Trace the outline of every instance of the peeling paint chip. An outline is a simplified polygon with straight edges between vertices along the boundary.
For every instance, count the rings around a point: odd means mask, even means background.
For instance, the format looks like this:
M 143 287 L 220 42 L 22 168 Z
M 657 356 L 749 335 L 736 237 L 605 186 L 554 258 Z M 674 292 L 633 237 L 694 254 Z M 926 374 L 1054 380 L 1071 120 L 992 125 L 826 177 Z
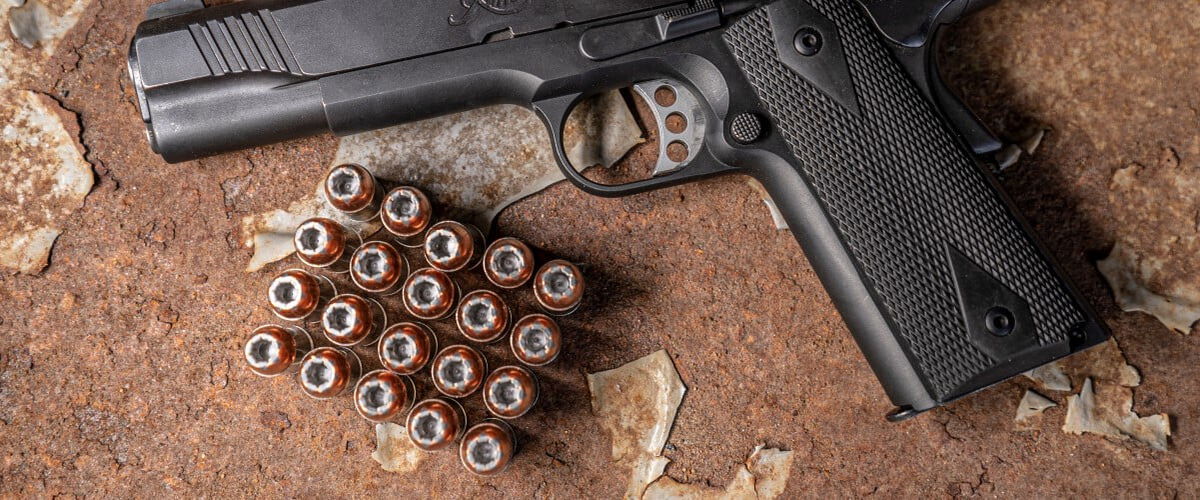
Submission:
M 1131 312 L 1138 311 L 1147 313 L 1152 315 L 1169 328 L 1184 334 L 1190 333 L 1193 325 L 1200 320 L 1200 292 L 1194 289 L 1178 290 L 1174 293 L 1162 294 L 1153 292 L 1144 284 L 1155 270 L 1153 264 L 1137 258 L 1118 242 L 1107 257 L 1096 265 L 1108 282 L 1115 295 L 1116 301 L 1123 311 Z
M 51 248 L 59 234 L 62 222 L 82 205 L 93 184 L 93 175 L 90 164 L 83 158 L 82 147 L 77 143 L 78 131 L 74 116 L 48 97 L 33 92 L 0 90 L 0 236 L 0 267 L 29 274 L 38 273 L 46 266 Z
M 424 458 L 425 454 L 413 445 L 407 436 L 404 427 L 393 423 L 381 423 L 376 425 L 376 449 L 370 456 L 381 465 L 383 469 L 390 472 L 405 473 L 415 470 Z
M 722 490 L 702 485 L 680 483 L 667 476 L 661 477 L 648 487 L 642 500 L 693 499 L 733 500 L 738 499 L 773 499 L 779 497 L 784 491 L 794 458 L 792 451 L 784 451 L 776 449 L 764 449 L 763 445 L 758 445 L 745 463 L 737 468 L 733 479 Z
M 1121 440 L 1134 439 L 1156 450 L 1166 451 L 1171 433 L 1169 419 L 1165 413 L 1142 418 L 1132 411 L 1132 390 L 1115 384 L 1097 384 L 1099 391 L 1094 390 L 1091 378 L 1085 381 L 1080 394 L 1067 397 L 1067 417 L 1062 428 L 1064 432 L 1076 434 L 1087 432 Z
M 1063 370 L 1062 365 L 1058 362 L 1051 362 L 1024 373 L 1023 375 L 1037 383 L 1047 390 L 1066 392 L 1072 389 L 1071 381 L 1067 375 Z
M 506 104 L 345 137 L 340 140 L 334 164 L 357 163 L 388 183 L 418 186 L 432 197 L 442 216 L 459 218 L 476 225 L 487 232 L 495 216 L 507 206 L 564 179 L 551 151 L 545 127 L 531 111 Z M 586 112 L 572 114 L 564 145 L 576 165 L 599 163 L 610 167 L 642 140 L 642 133 L 628 106 L 617 92 L 611 92 L 586 103 Z M 295 202 L 288 208 L 244 218 L 242 224 L 242 240 L 256 251 L 246 270 L 252 272 L 292 254 L 291 233 L 298 222 L 317 215 L 329 216 L 335 212 L 321 196 L 320 181 L 316 179 L 318 186 L 313 196 Z M 378 226 L 351 226 L 365 235 L 371 234 Z
M 681 381 L 669 356 L 664 349 L 654 353 L 614 369 L 588 375 L 588 384 L 592 399 L 593 412 L 599 417 L 601 426 L 609 432 L 613 443 L 613 460 L 620 466 L 630 469 L 631 473 L 624 498 L 640 498 L 648 485 L 660 477 L 669 460 L 661 455 L 686 388 Z
M 1041 415 L 1043 411 L 1057 405 L 1054 401 L 1042 395 L 1028 389 L 1019 404 L 1014 421 L 1017 430 L 1030 430 L 1035 428 L 1036 418 Z

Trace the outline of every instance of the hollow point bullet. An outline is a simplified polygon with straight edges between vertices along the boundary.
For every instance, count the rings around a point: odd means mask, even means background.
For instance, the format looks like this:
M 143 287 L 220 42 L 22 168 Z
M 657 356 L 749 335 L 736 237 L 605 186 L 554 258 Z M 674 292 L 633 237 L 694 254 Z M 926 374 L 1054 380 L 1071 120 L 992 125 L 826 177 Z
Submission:
M 310 335 L 302 328 L 295 326 L 263 325 L 254 330 L 244 346 L 244 356 L 251 371 L 260 376 L 271 377 L 283 374 L 296 365 L 299 359 L 311 350 L 313 343 Z
M 487 373 L 487 361 L 480 352 L 466 345 L 453 345 L 445 348 L 436 355 L 432 362 L 431 375 L 435 388 L 444 395 L 454 398 L 468 397 L 480 388 Z
M 562 334 L 558 325 L 551 317 L 541 314 L 530 314 L 518 320 L 514 326 L 510 340 L 510 347 L 514 355 L 521 363 L 531 366 L 542 366 L 550 363 L 555 360 L 561 351 L 562 345 Z
M 483 257 L 484 274 L 491 283 L 501 288 L 510 289 L 522 286 L 532 277 L 534 270 L 534 256 L 531 249 L 525 243 L 518 239 L 510 237 L 506 237 L 497 240 L 487 247 Z
M 413 444 L 418 448 L 425 451 L 437 451 L 449 448 L 463 433 L 467 424 L 465 411 L 457 401 L 438 398 L 424 400 L 416 404 L 410 412 L 406 420 L 406 431 Z
M 501 338 L 507 329 L 510 319 L 509 309 L 501 297 L 495 293 L 487 290 L 476 290 L 463 297 L 457 310 L 455 317 L 458 330 L 470 340 L 482 343 L 489 343 L 494 342 Z
M 536 274 L 533 285 L 535 298 L 541 307 L 549 313 L 555 315 L 566 315 L 574 312 L 582 301 L 585 285 L 584 277 L 577 266 L 565 260 L 553 260 L 543 265 Z
M 332 299 L 323 311 L 321 322 L 325 336 L 331 343 L 344 347 L 373 344 L 385 328 L 387 320 L 386 313 L 381 304 L 374 300 L 351 294 L 342 294 Z
M 381 201 L 383 197 L 383 191 L 376 179 L 366 168 L 355 164 L 345 164 L 332 167 L 327 173 L 324 184 L 324 192 L 327 200 L 331 206 L 357 221 L 366 221 L 374 218 L 379 211 Z
M 347 272 L 352 253 L 360 243 L 359 236 L 332 219 L 318 217 L 307 220 L 299 225 L 294 234 L 293 242 L 298 257 L 304 264 L 317 268 L 327 268 L 333 272 Z
M 484 237 L 481 231 L 476 227 L 454 221 L 443 221 L 431 226 L 426 234 L 423 246 L 425 257 L 430 266 L 448 273 L 471 268 L 480 262 L 484 248 Z
M 370 241 L 359 247 L 352 255 L 349 268 L 352 281 L 362 290 L 386 296 L 396 293 L 400 288 L 405 275 L 407 264 L 405 257 L 391 244 L 380 241 Z
M 332 347 L 321 347 L 311 351 L 305 355 L 301 363 L 299 378 L 301 386 L 305 393 L 316 399 L 329 399 L 342 394 L 349 388 L 354 386 L 356 380 L 362 372 L 362 366 L 361 361 L 356 354 L 347 349 Z
M 505 419 L 513 419 L 524 415 L 536 404 L 539 397 L 539 390 L 538 383 L 535 377 L 528 369 L 515 365 L 498 368 L 489 375 L 483 385 L 483 396 L 486 409 L 493 415 Z
M 413 403 L 416 393 L 415 386 L 409 377 L 386 370 L 375 370 L 364 375 L 355 386 L 354 393 L 355 410 L 365 419 L 374 422 L 384 422 L 389 421 L 409 410 Z
M 383 367 L 397 373 L 404 375 L 412 375 L 424 369 L 437 351 L 438 343 L 436 337 L 428 327 L 422 324 L 413 322 L 402 322 L 388 328 L 383 334 L 378 344 L 378 354 Z
M 383 201 L 380 215 L 383 226 L 402 245 L 408 247 L 420 247 L 423 243 L 422 236 L 431 224 L 433 217 L 433 206 L 427 196 L 420 190 L 414 187 L 402 186 L 394 189 L 387 194 Z
M 332 281 L 323 276 L 316 275 L 300 269 L 289 269 L 274 277 L 268 288 L 268 301 L 274 314 L 279 318 L 289 321 L 300 321 L 309 317 L 336 294 L 336 289 Z
M 443 318 L 451 313 L 458 298 L 459 292 L 457 285 L 446 273 L 433 268 L 424 268 L 413 272 L 406 280 L 403 287 L 402 300 L 406 311 L 413 316 L 422 320 L 435 320 Z
M 516 444 L 512 428 L 508 423 L 497 419 L 487 419 L 466 430 L 459 446 L 460 461 L 469 472 L 482 476 L 490 476 L 502 473 L 508 466 L 516 452 Z

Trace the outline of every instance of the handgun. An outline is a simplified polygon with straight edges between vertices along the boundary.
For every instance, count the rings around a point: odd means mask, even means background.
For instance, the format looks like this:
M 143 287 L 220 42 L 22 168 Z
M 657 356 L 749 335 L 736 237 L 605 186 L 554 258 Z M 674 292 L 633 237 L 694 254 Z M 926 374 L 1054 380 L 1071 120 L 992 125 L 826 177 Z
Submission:
M 760 181 L 796 237 L 894 407 L 887 419 L 901 421 L 1105 340 L 1109 331 L 1048 255 L 999 186 L 992 170 L 1005 145 L 949 90 L 939 75 L 936 47 L 944 28 L 991 3 L 987 0 L 249 0 L 205 8 L 201 0 L 172 0 L 152 5 L 131 42 L 128 67 L 151 148 L 171 163 L 323 133 L 348 135 L 489 105 L 518 104 L 533 110 L 545 125 L 554 154 L 567 179 L 590 194 L 622 196 L 729 173 L 747 174 Z M 607 183 L 570 162 L 563 143 L 568 116 L 583 99 L 616 89 L 630 89 L 645 101 L 656 121 L 660 155 L 651 172 L 632 180 Z

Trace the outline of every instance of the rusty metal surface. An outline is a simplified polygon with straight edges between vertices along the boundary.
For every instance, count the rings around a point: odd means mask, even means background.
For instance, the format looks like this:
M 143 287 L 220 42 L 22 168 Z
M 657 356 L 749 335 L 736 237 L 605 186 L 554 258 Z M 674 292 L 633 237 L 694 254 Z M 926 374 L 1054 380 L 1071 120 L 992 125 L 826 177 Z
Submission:
M 1003 183 L 1057 259 L 1113 328 L 1127 362 L 1141 373 L 1131 401 L 1138 416 L 1169 414 L 1176 425 L 1166 452 L 1137 443 L 1061 432 L 1067 395 L 1084 389 L 1072 376 L 1073 391 L 1049 394 L 1059 405 L 1045 410 L 1032 431 L 1014 431 L 1013 414 L 1031 380 L 1009 382 L 909 422 L 888 425 L 881 417 L 888 404 L 791 235 L 776 230 L 760 196 L 740 178 L 725 178 L 617 200 L 594 198 L 560 183 L 499 213 L 494 229 L 573 262 L 587 263 L 588 295 L 580 312 L 563 319 L 564 351 L 554 364 L 536 369 L 544 394 L 537 407 L 515 424 L 521 449 L 506 474 L 482 480 L 465 473 L 454 452 L 414 456 L 394 439 L 377 459 L 402 472 L 388 472 L 374 459 L 376 428 L 358 416 L 347 398 L 319 402 L 303 395 L 292 378 L 261 379 L 242 367 L 241 350 L 248 330 L 274 319 L 261 296 L 273 274 L 295 265 L 287 259 L 251 275 L 243 271 L 251 253 L 241 245 L 240 220 L 310 196 L 337 151 L 336 139 L 318 138 L 177 165 L 165 165 L 149 152 L 124 67 L 126 44 L 148 1 L 91 2 L 48 57 L 0 32 L 5 51 L 32 62 L 8 76 L 15 88 L 51 95 L 79 117 L 84 156 L 96 173 L 96 187 L 62 226 L 47 268 L 37 275 L 0 274 L 0 490 L 6 494 L 126 496 L 355 496 L 403 494 L 486 497 L 615 497 L 625 491 L 628 477 L 613 473 L 612 438 L 597 426 L 585 377 L 665 348 L 688 389 L 662 454 L 671 461 L 664 471 L 675 482 L 727 486 L 745 466 L 746 453 L 760 444 L 793 452 L 785 495 L 1066 496 L 1196 496 L 1200 399 L 1199 337 L 1176 334 L 1147 314 L 1121 312 L 1095 265 L 1120 240 L 1143 256 L 1158 252 L 1166 231 L 1195 232 L 1195 225 L 1156 224 L 1137 215 L 1139 189 L 1111 193 L 1114 173 L 1133 164 L 1158 168 L 1165 148 L 1172 148 L 1182 168 L 1196 168 L 1200 54 L 1196 36 L 1200 7 L 1195 1 L 1005 0 L 949 34 L 947 74 L 987 123 L 1013 141 L 1048 127 L 1038 150 L 1005 171 Z M 1181 278 L 1199 270 L 1195 255 L 1163 254 Z M 635 150 L 624 167 L 652 166 L 654 154 L 643 147 Z M 442 339 L 454 338 L 452 322 L 431 325 Z M 501 359 L 507 346 L 493 345 L 484 354 Z M 481 402 L 470 400 L 467 409 L 480 416 Z M 1170 288 L 1174 278 L 1147 286 Z

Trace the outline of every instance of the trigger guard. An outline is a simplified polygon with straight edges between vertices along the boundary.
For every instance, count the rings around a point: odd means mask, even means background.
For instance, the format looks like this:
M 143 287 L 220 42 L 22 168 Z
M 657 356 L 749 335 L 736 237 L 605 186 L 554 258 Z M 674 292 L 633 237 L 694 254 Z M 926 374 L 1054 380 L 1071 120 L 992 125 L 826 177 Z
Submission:
M 706 149 L 696 148 L 689 150 L 691 168 L 618 185 L 603 184 L 590 180 L 572 165 L 563 144 L 566 122 L 570 112 L 584 96 L 581 92 L 545 98 L 533 102 L 531 107 L 547 128 L 554 157 L 566 179 L 582 190 L 593 195 L 605 197 L 619 197 L 677 185 L 733 170 L 734 168 L 713 157 L 712 153 Z

